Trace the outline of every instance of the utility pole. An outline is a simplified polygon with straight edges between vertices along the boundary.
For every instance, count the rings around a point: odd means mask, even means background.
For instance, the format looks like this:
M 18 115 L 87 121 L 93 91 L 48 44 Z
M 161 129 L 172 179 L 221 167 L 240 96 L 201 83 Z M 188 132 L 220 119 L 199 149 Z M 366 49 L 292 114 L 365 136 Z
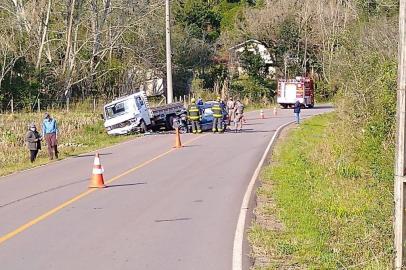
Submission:
M 394 196 L 395 203 L 394 232 L 394 246 L 395 250 L 394 269 L 399 270 L 405 267 L 405 245 L 406 231 L 405 208 L 406 174 L 406 93 L 406 0 L 400 0 L 399 17 L 399 30 L 398 75 L 397 106 L 397 135 L 396 142 L 395 173 Z
M 171 50 L 171 40 L 170 19 L 170 0 L 165 0 L 166 20 L 166 49 L 167 79 L 167 103 L 169 104 L 173 102 L 173 94 L 172 75 L 172 71 Z

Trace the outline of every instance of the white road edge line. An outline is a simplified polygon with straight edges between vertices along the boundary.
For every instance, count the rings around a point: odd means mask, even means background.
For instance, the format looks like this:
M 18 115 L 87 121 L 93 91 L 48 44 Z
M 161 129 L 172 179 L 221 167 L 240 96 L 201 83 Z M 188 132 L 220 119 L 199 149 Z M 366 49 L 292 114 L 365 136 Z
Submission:
M 279 126 L 269 143 L 252 177 L 245 193 L 241 207 L 237 225 L 234 238 L 233 251 L 232 266 L 232 270 L 242 270 L 243 266 L 243 244 L 246 218 L 249 204 L 253 188 L 256 181 L 261 171 L 263 164 L 265 161 L 271 148 L 282 129 L 296 121 L 291 121 L 287 123 Z

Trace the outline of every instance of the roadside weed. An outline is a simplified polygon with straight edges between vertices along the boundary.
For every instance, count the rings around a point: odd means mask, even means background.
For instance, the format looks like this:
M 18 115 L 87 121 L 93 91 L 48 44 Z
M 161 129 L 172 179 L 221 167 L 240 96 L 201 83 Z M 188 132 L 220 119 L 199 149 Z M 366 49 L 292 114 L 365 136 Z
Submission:
M 336 122 L 336 114 L 317 116 L 305 122 L 299 127 L 283 133 L 280 142 L 274 150 L 272 158 L 273 163 L 262 170 L 261 186 L 258 190 L 258 206 L 255 211 L 256 219 L 249 232 L 249 238 L 253 247 L 252 252 L 256 262 L 253 269 L 391 269 L 392 243 L 392 177 L 388 166 L 383 165 L 378 161 L 374 168 L 380 168 L 380 173 L 375 173 L 371 164 L 361 152 L 367 152 L 368 143 L 363 140 L 353 140 L 348 136 L 349 141 L 343 140 L 343 132 Z M 392 152 L 388 151 L 381 159 L 389 158 Z

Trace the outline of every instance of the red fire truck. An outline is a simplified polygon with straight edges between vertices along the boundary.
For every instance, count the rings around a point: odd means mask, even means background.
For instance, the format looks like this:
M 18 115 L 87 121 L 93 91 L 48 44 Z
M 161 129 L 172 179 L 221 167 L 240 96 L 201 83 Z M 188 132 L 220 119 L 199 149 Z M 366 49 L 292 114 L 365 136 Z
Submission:
M 281 105 L 283 108 L 287 108 L 293 105 L 298 101 L 304 106 L 308 108 L 314 107 L 314 84 L 313 80 L 307 77 L 297 77 L 294 79 L 282 79 L 278 80 L 277 99 L 277 103 Z

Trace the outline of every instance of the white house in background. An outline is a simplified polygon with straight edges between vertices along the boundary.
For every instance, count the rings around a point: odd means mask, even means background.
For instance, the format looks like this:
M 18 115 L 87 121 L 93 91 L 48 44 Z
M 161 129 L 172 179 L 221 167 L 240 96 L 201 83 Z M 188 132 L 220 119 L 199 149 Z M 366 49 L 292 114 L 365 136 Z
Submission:
M 163 78 L 156 77 L 151 79 L 150 79 L 143 82 L 140 86 L 140 91 L 145 91 L 148 97 L 149 96 L 156 96 L 163 95 L 165 91 L 164 80 Z
M 241 67 L 240 60 L 240 55 L 246 50 L 253 52 L 255 54 L 259 53 L 259 54 L 266 64 L 268 69 L 268 73 L 272 76 L 276 71 L 271 55 L 265 45 L 257 40 L 251 39 L 236 45 L 230 48 L 229 49 L 229 53 L 230 57 L 229 62 L 229 66 L 232 72 L 235 72 L 239 74 L 243 74 L 245 70 Z
M 159 96 L 165 94 L 166 90 L 166 87 L 164 79 L 160 75 L 156 70 L 148 69 L 150 70 L 144 71 L 140 71 L 136 74 L 144 78 L 144 80 L 140 85 L 138 90 L 146 92 L 147 96 Z

